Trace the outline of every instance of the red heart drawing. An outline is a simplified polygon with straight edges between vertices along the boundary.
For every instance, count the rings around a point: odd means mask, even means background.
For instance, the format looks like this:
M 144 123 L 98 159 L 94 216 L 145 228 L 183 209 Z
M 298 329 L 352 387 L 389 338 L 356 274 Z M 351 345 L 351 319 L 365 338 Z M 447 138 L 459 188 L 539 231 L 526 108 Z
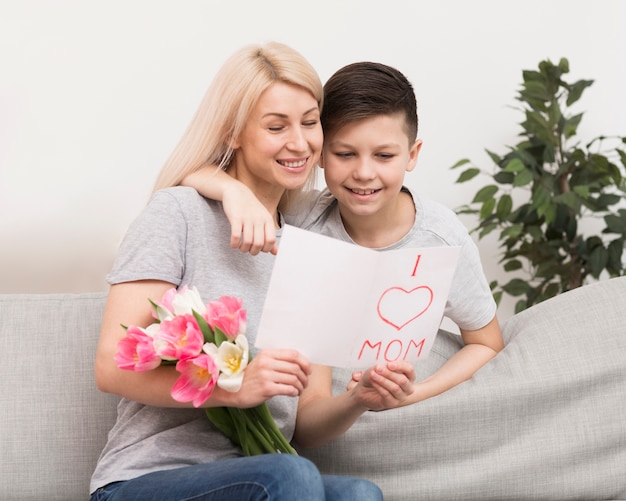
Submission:
M 392 287 L 384 291 L 380 297 L 377 306 L 377 313 L 382 320 L 396 329 L 400 330 L 427 311 L 431 304 L 433 299 L 433 293 L 429 286 L 419 286 L 408 291 L 400 287 Z

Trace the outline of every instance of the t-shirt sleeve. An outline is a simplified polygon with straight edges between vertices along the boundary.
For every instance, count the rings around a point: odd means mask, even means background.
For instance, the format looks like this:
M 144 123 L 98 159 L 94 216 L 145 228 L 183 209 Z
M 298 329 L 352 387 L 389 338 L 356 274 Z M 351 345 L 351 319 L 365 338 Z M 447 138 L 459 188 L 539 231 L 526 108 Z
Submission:
M 478 249 L 471 237 L 466 233 L 462 243 L 459 258 L 451 286 L 446 308 L 445 315 L 458 325 L 462 330 L 475 330 L 483 327 L 492 320 L 496 313 L 496 304 L 484 273 Z
M 496 313 L 497 306 L 485 275 L 478 248 L 467 229 L 452 210 L 436 202 L 428 200 L 422 200 L 422 209 L 426 212 L 428 223 L 428 228 L 437 235 L 441 242 L 447 245 L 460 247 L 459 257 L 451 285 L 444 315 L 450 319 L 460 328 L 466 330 L 475 330 L 483 327 L 492 320 Z
M 111 271 L 107 276 L 107 282 L 111 284 L 148 279 L 161 280 L 176 285 L 180 284 L 184 269 L 184 253 L 187 230 L 187 223 L 177 199 L 170 193 L 166 191 L 160 191 L 155 194 L 141 213 L 131 224 L 120 246 L 118 254 Z

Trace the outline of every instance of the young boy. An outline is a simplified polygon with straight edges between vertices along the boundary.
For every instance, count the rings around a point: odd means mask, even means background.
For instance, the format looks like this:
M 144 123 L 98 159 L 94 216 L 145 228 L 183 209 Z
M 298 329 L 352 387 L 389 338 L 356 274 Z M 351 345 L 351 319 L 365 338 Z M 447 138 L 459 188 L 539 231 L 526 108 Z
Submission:
M 320 165 L 323 169 L 328 190 L 304 192 L 296 206 L 298 211 L 283 215 L 287 223 L 359 245 L 383 251 L 405 247 L 460 246 L 461 251 L 444 314 L 458 325 L 465 345 L 435 373 L 414 385 L 414 392 L 399 405 L 408 405 L 437 395 L 468 379 L 504 347 L 496 315 L 496 306 L 483 272 L 477 248 L 465 228 L 452 211 L 435 202 L 425 199 L 403 186 L 405 173 L 413 171 L 423 142 L 417 138 L 418 121 L 415 97 L 412 86 L 403 74 L 393 68 L 378 63 L 362 62 L 349 65 L 336 72 L 324 86 L 324 105 L 321 116 L 325 139 Z M 274 220 L 264 214 L 258 201 L 245 192 L 233 179 L 208 167 L 184 179 L 184 184 L 193 186 L 205 196 L 222 199 L 232 225 L 232 245 L 253 253 L 275 249 Z M 309 386 L 300 398 L 300 407 L 308 405 L 313 396 L 330 392 L 328 380 L 309 381 Z M 362 378 L 375 378 L 380 366 L 353 375 L 348 391 Z M 313 438 L 296 437 L 302 446 L 318 445 Z M 296 141 L 299 131 L 292 131 Z M 392 363 L 386 367 L 394 371 Z

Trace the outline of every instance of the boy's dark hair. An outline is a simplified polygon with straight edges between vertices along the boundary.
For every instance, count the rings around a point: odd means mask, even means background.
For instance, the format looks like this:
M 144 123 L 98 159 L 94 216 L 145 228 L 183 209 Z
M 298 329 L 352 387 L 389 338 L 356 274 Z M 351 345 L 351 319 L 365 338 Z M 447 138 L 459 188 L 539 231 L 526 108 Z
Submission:
M 321 115 L 321 122 L 325 135 L 330 135 L 344 126 L 353 122 L 382 115 L 390 115 L 398 113 L 404 114 L 406 132 L 411 143 L 416 139 L 418 127 L 417 105 L 413 87 L 406 77 L 396 69 L 379 63 L 369 62 L 357 62 L 343 67 L 331 76 L 324 86 L 324 104 Z

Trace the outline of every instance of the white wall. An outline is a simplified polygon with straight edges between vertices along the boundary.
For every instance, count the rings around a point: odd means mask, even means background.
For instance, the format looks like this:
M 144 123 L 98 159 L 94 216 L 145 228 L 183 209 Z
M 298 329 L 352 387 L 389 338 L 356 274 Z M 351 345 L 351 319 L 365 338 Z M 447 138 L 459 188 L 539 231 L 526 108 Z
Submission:
M 305 55 L 317 68 L 323 81 L 342 65 L 359 60 L 375 60 L 398 67 L 414 82 L 419 105 L 420 135 L 425 142 L 417 169 L 407 178 L 407 184 L 453 208 L 469 200 L 477 186 L 454 185 L 457 174 L 448 168 L 459 159 L 467 156 L 487 166 L 486 147 L 503 153 L 506 144 L 516 144 L 521 115 L 511 109 L 523 69 L 534 69 L 541 59 L 569 58 L 572 79 L 584 78 L 597 80 L 583 98 L 581 110 L 587 112 L 580 130 L 585 138 L 601 133 L 626 135 L 626 35 L 626 2 L 615 0 L 528 0 L 522 1 L 466 0 L 319 0 L 315 2 L 236 0 L 222 1 L 113 0 L 102 2 L 79 0 L 0 0 L 0 292 L 105 291 L 104 279 L 126 227 L 144 205 L 159 168 L 182 133 L 217 68 L 236 48 L 248 43 L 273 39 L 288 43 Z M 497 252 L 494 242 L 479 242 L 488 278 L 498 277 Z M 502 305 L 500 319 L 510 317 L 510 305 Z

